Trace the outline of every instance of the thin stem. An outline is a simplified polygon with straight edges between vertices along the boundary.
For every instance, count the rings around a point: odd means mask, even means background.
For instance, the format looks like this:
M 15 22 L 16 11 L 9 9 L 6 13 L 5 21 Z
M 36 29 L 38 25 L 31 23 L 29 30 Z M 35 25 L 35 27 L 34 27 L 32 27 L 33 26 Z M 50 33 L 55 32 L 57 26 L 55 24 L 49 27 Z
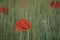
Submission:
M 29 40 L 29 29 L 27 32 L 27 40 Z

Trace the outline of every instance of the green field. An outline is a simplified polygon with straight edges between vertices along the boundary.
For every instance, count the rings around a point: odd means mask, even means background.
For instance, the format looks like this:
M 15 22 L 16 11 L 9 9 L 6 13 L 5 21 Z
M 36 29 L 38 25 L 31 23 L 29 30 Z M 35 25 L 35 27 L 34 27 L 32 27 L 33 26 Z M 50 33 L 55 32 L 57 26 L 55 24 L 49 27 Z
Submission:
M 3 5 L 4 6 L 6 7 L 10 9 L 9 10 L 8 14 L 2 14 L 4 13 L 0 12 L 0 40 L 60 40 L 60 8 L 57 10 L 53 8 L 50 7 L 50 2 L 52 2 L 52 0 L 0 0 L 0 9 Z M 15 28 L 15 23 L 19 20 L 21 19 L 24 18 L 28 20 L 32 23 L 32 28 L 29 30 L 22 32 L 18 32 Z

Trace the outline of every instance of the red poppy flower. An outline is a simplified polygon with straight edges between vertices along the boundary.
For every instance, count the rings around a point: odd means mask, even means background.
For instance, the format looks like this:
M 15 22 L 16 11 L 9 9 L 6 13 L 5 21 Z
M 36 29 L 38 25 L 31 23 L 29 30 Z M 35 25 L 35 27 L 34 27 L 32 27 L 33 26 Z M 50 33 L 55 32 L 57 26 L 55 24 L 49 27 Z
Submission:
M 54 6 L 54 2 L 53 0 L 50 4 L 51 8 L 52 7 Z
M 28 21 L 24 19 L 19 20 L 16 24 L 16 27 L 18 31 L 24 31 L 30 29 L 32 26 L 32 24 Z
M 2 13 L 7 13 L 8 12 L 8 8 L 4 7 L 3 6 L 0 10 Z
M 56 0 L 55 8 L 58 9 L 60 7 L 60 3 L 57 1 Z M 52 9 L 54 6 L 54 1 L 52 1 L 50 5 Z
M 57 10 L 60 6 L 60 4 L 57 0 L 55 7 Z

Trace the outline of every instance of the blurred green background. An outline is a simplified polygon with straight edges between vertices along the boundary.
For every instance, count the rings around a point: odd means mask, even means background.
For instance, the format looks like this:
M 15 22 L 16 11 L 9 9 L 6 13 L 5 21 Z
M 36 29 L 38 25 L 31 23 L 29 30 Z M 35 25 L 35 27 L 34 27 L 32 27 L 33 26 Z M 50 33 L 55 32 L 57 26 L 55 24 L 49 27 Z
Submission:
M 8 14 L 4 14 L 0 12 L 0 40 L 60 40 L 60 8 L 57 10 L 53 8 L 50 7 L 50 2 L 52 2 L 52 0 L 0 0 L 0 9 L 3 5 L 4 6 L 6 7 L 10 9 L 9 10 Z M 24 18 L 28 20 L 32 23 L 32 28 L 29 30 L 22 32 L 18 32 L 15 28 L 15 23 L 20 19 L 21 19 Z

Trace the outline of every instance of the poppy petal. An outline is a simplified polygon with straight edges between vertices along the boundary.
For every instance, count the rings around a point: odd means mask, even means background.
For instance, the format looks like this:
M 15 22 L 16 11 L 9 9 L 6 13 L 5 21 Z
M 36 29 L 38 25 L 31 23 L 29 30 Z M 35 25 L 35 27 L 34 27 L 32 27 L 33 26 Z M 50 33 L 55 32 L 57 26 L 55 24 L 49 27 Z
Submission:
M 22 20 L 30 27 L 32 27 L 32 24 L 28 21 L 24 19 Z

